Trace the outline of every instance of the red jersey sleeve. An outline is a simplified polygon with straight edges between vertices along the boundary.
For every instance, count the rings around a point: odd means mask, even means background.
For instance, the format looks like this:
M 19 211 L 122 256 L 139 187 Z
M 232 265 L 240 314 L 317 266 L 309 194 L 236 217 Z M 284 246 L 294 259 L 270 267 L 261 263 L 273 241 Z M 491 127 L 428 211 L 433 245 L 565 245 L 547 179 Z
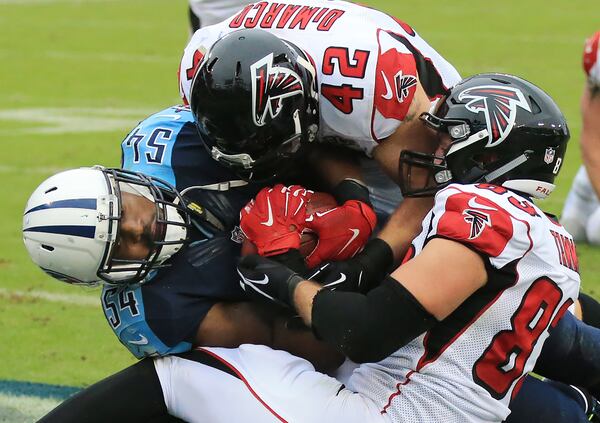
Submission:
M 586 40 L 584 49 L 583 58 L 583 67 L 585 72 L 588 77 L 592 76 L 592 70 L 597 66 L 598 62 L 599 49 L 600 39 L 600 30 Z
M 527 242 L 521 244 L 518 239 L 523 238 L 521 228 L 515 228 L 515 223 L 509 212 L 496 202 L 490 199 L 473 192 L 447 188 L 436 195 L 433 224 L 429 237 L 441 237 L 453 240 L 461 243 L 489 258 L 496 267 L 500 267 L 504 264 L 522 256 L 526 250 Z

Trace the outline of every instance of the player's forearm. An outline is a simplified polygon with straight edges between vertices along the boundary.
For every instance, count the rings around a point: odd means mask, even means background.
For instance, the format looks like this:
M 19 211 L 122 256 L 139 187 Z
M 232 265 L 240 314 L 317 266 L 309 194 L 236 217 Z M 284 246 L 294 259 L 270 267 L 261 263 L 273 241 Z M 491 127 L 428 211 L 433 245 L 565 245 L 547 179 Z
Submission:
M 397 265 L 403 259 L 412 241 L 421 230 L 422 226 L 422 221 L 433 205 L 433 198 L 406 198 L 392 215 L 385 226 L 377 236 L 384 241 L 391 247 L 394 254 L 394 260 Z
M 303 281 L 296 287 L 294 294 L 294 305 L 298 313 L 308 328 L 311 327 L 312 321 L 312 313 L 313 301 L 316 294 L 322 289 L 320 284 L 312 281 Z
M 362 181 L 362 174 L 356 152 L 344 150 L 338 146 L 336 147 L 330 146 L 318 145 L 312 147 L 309 157 L 309 162 L 313 170 L 317 172 L 320 181 L 322 181 L 325 189 L 332 189 L 345 179 L 351 178 Z

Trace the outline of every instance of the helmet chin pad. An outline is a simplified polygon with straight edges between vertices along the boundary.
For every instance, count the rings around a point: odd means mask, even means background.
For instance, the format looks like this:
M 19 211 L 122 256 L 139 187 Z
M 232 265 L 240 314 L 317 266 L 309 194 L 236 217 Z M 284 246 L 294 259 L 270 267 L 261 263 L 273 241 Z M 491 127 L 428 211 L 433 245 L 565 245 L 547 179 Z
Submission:
M 164 262 L 183 247 L 182 241 L 186 239 L 187 231 L 184 220 L 176 208 L 170 205 L 166 205 L 166 220 L 170 222 L 177 222 L 180 224 L 171 224 L 167 225 L 162 248 L 159 254 L 156 262 L 160 263 Z
M 555 188 L 555 184 L 547 182 L 534 180 L 530 179 L 516 179 L 512 180 L 509 180 L 502 183 L 502 186 L 512 190 L 521 192 L 529 194 L 533 197 L 539 199 L 544 199 L 550 195 Z

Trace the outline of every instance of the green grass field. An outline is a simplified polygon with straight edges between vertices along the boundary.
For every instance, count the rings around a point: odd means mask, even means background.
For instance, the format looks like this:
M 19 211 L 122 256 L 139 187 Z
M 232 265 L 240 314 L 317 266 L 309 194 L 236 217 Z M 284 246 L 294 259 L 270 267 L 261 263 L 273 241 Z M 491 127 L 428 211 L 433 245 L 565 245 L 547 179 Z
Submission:
M 92 164 L 119 165 L 119 142 L 132 126 L 151 112 L 178 102 L 176 70 L 188 35 L 186 2 L 182 0 L 0 0 L 0 192 L 2 200 L 0 227 L 0 380 L 15 380 L 75 386 L 85 386 L 135 361 L 111 333 L 96 299 L 98 291 L 65 286 L 47 277 L 30 262 L 21 241 L 22 210 L 30 193 L 44 178 L 61 169 Z M 503 71 L 518 74 L 542 86 L 556 99 L 568 118 L 572 132 L 572 142 L 556 195 L 542 207 L 558 214 L 580 160 L 578 142 L 580 128 L 578 103 L 584 80 L 580 62 L 584 38 L 598 29 L 598 20 L 588 1 L 554 2 L 509 0 L 495 4 L 462 0 L 451 2 L 401 2 L 380 0 L 367 2 L 408 22 L 465 75 L 486 71 Z M 600 251 L 581 245 L 579 250 L 584 290 L 600 293 Z M 0 401 L 0 421 L 23 421 L 32 419 L 52 404 L 24 411 L 8 401 Z

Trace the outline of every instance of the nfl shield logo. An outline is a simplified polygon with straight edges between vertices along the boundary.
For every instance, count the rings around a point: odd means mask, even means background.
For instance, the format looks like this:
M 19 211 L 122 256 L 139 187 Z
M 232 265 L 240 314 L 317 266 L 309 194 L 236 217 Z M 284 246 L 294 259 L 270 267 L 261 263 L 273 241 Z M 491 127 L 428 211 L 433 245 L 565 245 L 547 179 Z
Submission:
M 555 149 L 551 147 L 550 147 L 546 149 L 544 158 L 544 162 L 548 164 L 550 164 L 554 161 L 555 155 Z
M 246 238 L 243 232 L 239 226 L 235 226 L 231 232 L 231 240 L 236 243 L 241 244 L 243 243 Z

